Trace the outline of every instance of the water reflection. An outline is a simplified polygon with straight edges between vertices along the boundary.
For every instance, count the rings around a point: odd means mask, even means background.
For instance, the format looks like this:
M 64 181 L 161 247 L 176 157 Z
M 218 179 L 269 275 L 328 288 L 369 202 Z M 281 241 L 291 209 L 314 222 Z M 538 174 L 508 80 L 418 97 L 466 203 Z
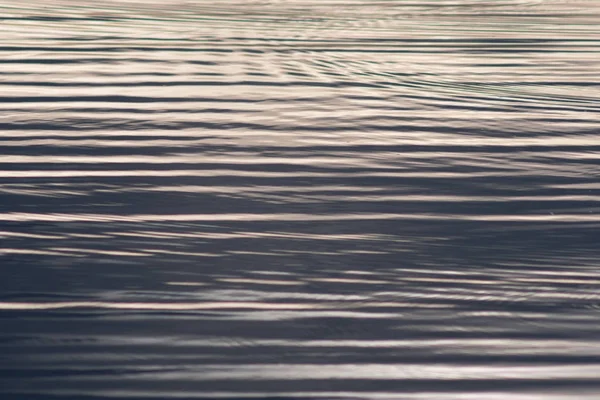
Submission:
M 0 110 L 0 313 L 1 325 L 0 393 L 11 398 L 245 398 L 594 399 L 600 391 L 597 318 L 600 307 L 597 232 L 599 221 L 598 146 L 598 3 L 591 0 L 425 1 L 235 1 L 228 4 L 100 1 L 93 4 L 62 0 L 51 3 L 4 4 Z

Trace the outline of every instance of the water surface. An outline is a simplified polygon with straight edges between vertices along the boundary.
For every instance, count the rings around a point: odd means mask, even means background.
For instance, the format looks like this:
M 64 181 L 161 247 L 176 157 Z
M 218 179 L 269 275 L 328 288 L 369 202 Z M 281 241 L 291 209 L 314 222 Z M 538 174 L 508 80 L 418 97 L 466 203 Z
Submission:
M 315 1 L 157 1 L 3 2 L 1 6 L 3 33 L 0 48 L 0 391 L 5 399 L 119 399 L 182 398 L 527 400 L 596 399 L 600 394 L 600 252 L 598 244 L 600 176 L 600 4 L 594 0 Z

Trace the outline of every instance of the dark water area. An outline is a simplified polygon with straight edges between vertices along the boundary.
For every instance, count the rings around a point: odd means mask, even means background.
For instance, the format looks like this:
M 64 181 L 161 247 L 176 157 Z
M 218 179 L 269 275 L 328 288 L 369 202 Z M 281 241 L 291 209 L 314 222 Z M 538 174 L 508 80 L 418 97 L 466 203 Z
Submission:
M 0 318 L 0 394 L 2 399 L 338 399 L 543 400 L 600 399 L 600 2 L 595 0 L 283 1 L 61 1 L 0 1 Z

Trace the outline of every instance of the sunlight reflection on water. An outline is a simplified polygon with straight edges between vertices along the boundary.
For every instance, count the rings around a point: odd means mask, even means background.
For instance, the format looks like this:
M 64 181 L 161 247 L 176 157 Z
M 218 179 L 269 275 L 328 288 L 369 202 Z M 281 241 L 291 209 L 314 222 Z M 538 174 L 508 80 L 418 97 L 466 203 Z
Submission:
M 11 399 L 155 398 L 484 399 L 596 399 L 600 390 L 598 245 L 600 150 L 598 63 L 600 3 L 590 0 L 317 1 L 312 0 L 207 2 L 57 0 L 50 3 L 4 1 L 0 109 L 0 319 L 0 393 Z

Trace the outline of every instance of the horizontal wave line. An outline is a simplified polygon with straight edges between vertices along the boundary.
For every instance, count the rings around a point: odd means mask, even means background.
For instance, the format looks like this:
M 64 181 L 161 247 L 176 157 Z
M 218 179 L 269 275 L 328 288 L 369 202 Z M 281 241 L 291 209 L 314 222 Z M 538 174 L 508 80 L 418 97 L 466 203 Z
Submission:
M 254 178 L 325 177 L 375 177 L 382 178 L 386 177 L 395 178 L 447 178 L 506 177 L 508 172 L 504 170 L 493 172 L 443 172 L 437 171 L 415 172 L 404 172 L 400 170 L 387 172 L 348 172 L 339 170 L 332 172 L 293 172 L 285 171 L 279 172 L 261 171 L 225 170 L 206 169 L 202 170 L 160 170 L 103 170 L 87 170 L 50 171 L 38 170 L 16 171 L 0 171 L 0 178 L 30 178 L 85 177 L 200 177 L 238 177 L 242 176 Z M 527 171 L 510 171 L 510 176 L 539 176 L 539 174 Z
M 127 215 L 105 214 L 77 214 L 55 213 L 5 213 L 0 215 L 0 221 L 9 222 L 144 222 L 167 221 L 229 221 L 244 222 L 267 221 L 339 221 L 372 220 L 448 220 L 503 222 L 509 221 L 518 222 L 600 222 L 600 214 L 559 214 L 555 213 L 541 214 L 503 215 L 433 214 L 366 213 L 316 215 L 318 214 L 284 213 L 257 214 L 245 213 L 215 214 L 131 214 Z
M 159 310 L 170 311 L 236 309 L 261 310 L 303 310 L 326 309 L 337 308 L 344 303 L 335 302 L 330 304 L 326 303 L 276 303 L 254 302 L 217 302 L 169 303 L 124 302 L 79 301 L 81 302 L 0 302 L 0 310 L 19 310 L 23 311 L 28 310 L 48 310 L 59 309 L 92 308 L 130 310 Z M 360 302 L 361 307 L 393 307 L 450 308 L 454 306 L 450 304 L 433 304 L 402 302 Z
M 457 135 L 440 135 L 428 141 L 414 142 L 413 135 L 422 131 L 415 131 L 401 139 L 396 139 L 393 143 L 383 144 L 375 139 L 371 142 L 361 139 L 360 145 L 351 142 L 354 138 L 350 136 L 348 144 L 336 142 L 332 137 L 328 143 L 311 144 L 307 143 L 298 143 L 283 145 L 268 144 L 261 147 L 262 151 L 275 151 L 300 154 L 308 151 L 333 153 L 337 151 L 352 152 L 367 152 L 371 154 L 397 152 L 410 152 L 414 154 L 418 152 L 424 155 L 479 153 L 488 154 L 518 150 L 525 154 L 529 152 L 548 152 L 564 154 L 565 150 L 582 154 L 600 151 L 598 136 L 582 132 L 574 136 L 556 137 L 547 135 L 543 136 L 516 140 L 512 137 L 508 138 L 494 138 L 477 136 L 469 137 L 468 143 L 465 143 L 465 137 Z M 200 131 L 185 130 L 185 135 L 162 131 L 149 131 L 142 134 L 137 131 L 125 131 L 115 132 L 107 131 L 84 135 L 79 132 L 38 132 L 24 131 L 2 132 L 1 148 L 9 147 L 13 148 L 34 146 L 71 147 L 79 147 L 83 146 L 100 148 L 109 147 L 125 147 L 131 149 L 137 147 L 171 148 L 184 146 L 188 147 L 202 145 L 202 150 L 211 151 L 226 148 L 231 153 L 242 150 L 247 152 L 247 146 L 226 143 L 219 145 L 213 143 L 217 133 L 212 137 Z M 199 147 L 192 147 L 189 151 L 197 152 Z M 223 143 L 226 138 L 223 134 Z
M 559 38 L 548 37 L 530 38 L 506 38 L 496 37 L 492 39 L 484 38 L 454 38 L 450 41 L 445 38 L 388 38 L 384 37 L 368 38 L 341 38 L 337 39 L 295 38 L 267 38 L 253 37 L 250 41 L 270 45 L 274 42 L 292 44 L 313 44 L 344 46 L 369 45 L 381 47 L 383 43 L 389 44 L 416 47 L 428 46 L 455 47 L 478 45 L 494 46 L 537 45 L 565 45 L 570 43 L 592 45 L 597 45 L 599 40 L 592 38 L 575 37 Z M 81 52 L 114 52 L 118 53 L 130 51 L 167 51 L 198 52 L 197 44 L 206 45 L 207 41 L 195 40 L 184 46 L 143 46 L 130 44 L 122 46 L 79 44 L 65 44 L 60 47 L 54 44 L 43 46 L 26 45 L 22 46 L 0 46 L 0 52 L 52 51 L 53 53 L 64 52 L 72 53 Z M 229 43 L 233 44 L 247 42 L 249 38 L 240 37 L 236 38 L 229 38 Z M 184 39 L 178 39 L 181 43 Z
M 127 103 L 154 103 L 158 101 L 165 102 L 208 102 L 212 103 L 216 102 L 239 103 L 261 103 L 271 99 L 264 98 L 259 100 L 245 99 L 218 99 L 207 97 L 163 97 L 141 96 L 113 95 L 99 95 L 97 96 L 0 96 L 0 103 L 21 103 L 44 102 L 67 102 L 71 103 L 78 102 L 104 102 Z
M 357 146 L 353 148 L 349 148 L 344 152 L 318 153 L 314 150 L 310 152 L 290 151 L 284 156 L 258 156 L 241 151 L 236 152 L 232 151 L 226 155 L 204 155 L 200 156 L 196 153 L 180 153 L 176 155 L 159 155 L 137 154 L 111 155 L 62 155 L 58 154 L 48 155 L 4 155 L 0 160 L 0 164 L 22 164 L 26 165 L 37 164 L 70 164 L 126 166 L 136 165 L 141 166 L 161 166 L 167 163 L 173 170 L 178 166 L 186 166 L 193 165 L 197 167 L 222 165 L 226 166 L 239 165 L 257 166 L 278 165 L 295 165 L 323 169 L 348 165 L 355 166 L 367 166 L 370 160 L 359 159 L 356 154 L 365 151 L 365 146 Z M 562 159 L 571 161 L 594 160 L 600 160 L 600 154 L 593 153 L 586 146 L 581 154 L 573 153 L 580 148 L 575 148 L 568 152 L 563 151 L 562 147 L 547 147 L 541 151 L 535 152 L 547 159 Z M 405 160 L 411 160 L 425 158 L 432 156 L 443 157 L 455 156 L 458 152 L 464 158 L 472 157 L 473 151 L 465 156 L 456 149 L 452 151 L 436 149 L 429 151 L 417 151 L 418 146 L 414 146 L 410 153 L 403 156 Z M 385 151 L 371 151 L 369 155 L 371 159 L 378 155 L 383 160 L 390 155 L 391 150 Z M 497 154 L 478 151 L 478 156 L 494 156 Z M 388 166 L 387 170 L 405 171 L 405 168 Z M 0 149 L 4 146 L 0 142 Z M 375 161 L 370 165 L 376 165 Z

